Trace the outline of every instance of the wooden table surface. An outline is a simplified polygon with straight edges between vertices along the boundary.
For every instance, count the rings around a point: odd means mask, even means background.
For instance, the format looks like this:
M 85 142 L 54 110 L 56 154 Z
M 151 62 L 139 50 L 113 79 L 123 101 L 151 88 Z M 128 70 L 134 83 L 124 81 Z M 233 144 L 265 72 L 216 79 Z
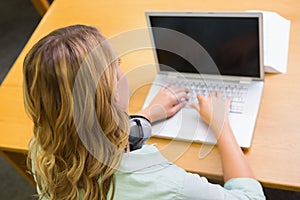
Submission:
M 119 36 L 138 28 L 146 28 L 145 10 L 184 10 L 207 11 L 230 11 L 261 10 L 274 11 L 291 21 L 291 26 L 288 63 L 288 70 L 286 74 L 266 75 L 263 95 L 252 146 L 245 154 L 249 162 L 252 166 L 258 179 L 265 186 L 291 190 L 300 191 L 300 130 L 299 126 L 300 112 L 300 69 L 299 65 L 300 57 L 300 1 L 288 0 L 246 0 L 242 1 L 236 0 L 185 1 L 173 0 L 153 0 L 149 1 L 135 0 L 126 1 L 116 0 L 103 1 L 95 0 L 86 1 L 82 0 L 55 0 L 34 32 L 2 84 L 0 91 L 0 153 L 7 159 L 22 173 L 25 169 L 21 167 L 19 156 L 27 153 L 29 140 L 32 136 L 32 124 L 24 111 L 22 91 L 22 63 L 25 55 L 36 41 L 54 29 L 73 24 L 85 24 L 98 27 L 106 37 L 115 39 Z M 149 143 L 156 143 L 163 153 L 176 164 L 189 171 L 199 173 L 214 179 L 221 179 L 222 173 L 220 157 L 216 147 L 204 158 L 199 159 L 199 151 L 205 147 L 200 144 L 192 144 L 161 139 L 152 138 Z M 127 73 L 132 93 L 129 112 L 133 113 L 140 109 L 149 88 L 149 85 L 155 74 L 153 53 L 145 47 L 137 50 L 124 53 L 122 57 L 122 69 Z M 145 41 L 149 43 L 149 38 L 145 36 Z

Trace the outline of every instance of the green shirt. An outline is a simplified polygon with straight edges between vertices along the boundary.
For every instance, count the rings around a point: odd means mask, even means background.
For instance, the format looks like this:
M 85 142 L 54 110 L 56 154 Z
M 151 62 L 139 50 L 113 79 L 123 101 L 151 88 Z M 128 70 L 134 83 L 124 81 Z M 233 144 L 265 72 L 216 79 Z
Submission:
M 259 182 L 254 179 L 248 178 L 235 178 L 227 181 L 223 188 L 221 185 L 209 183 L 205 177 L 202 177 L 197 174 L 188 173 L 170 162 L 163 157 L 155 146 L 156 145 L 144 145 L 141 149 L 133 151 L 129 153 L 125 153 L 123 157 L 120 165 L 115 174 L 116 176 L 116 189 L 114 199 L 117 200 L 203 200 L 214 200 L 254 199 L 258 200 L 265 198 L 262 188 Z M 79 193 L 83 196 L 84 192 L 82 189 Z M 37 192 L 39 193 L 39 188 L 37 188 Z
M 230 200 L 239 199 L 265 199 L 265 197 L 261 186 L 259 182 L 250 178 L 235 178 L 227 181 L 223 188 L 221 185 L 208 183 L 207 179 L 196 174 L 189 173 L 171 163 L 163 157 L 154 145 L 144 145 L 141 149 L 128 153 L 124 154 L 121 164 L 116 173 L 116 191 L 114 199 L 119 200 L 135 200 L 186 200 L 215 199 L 219 200 L 226 199 Z

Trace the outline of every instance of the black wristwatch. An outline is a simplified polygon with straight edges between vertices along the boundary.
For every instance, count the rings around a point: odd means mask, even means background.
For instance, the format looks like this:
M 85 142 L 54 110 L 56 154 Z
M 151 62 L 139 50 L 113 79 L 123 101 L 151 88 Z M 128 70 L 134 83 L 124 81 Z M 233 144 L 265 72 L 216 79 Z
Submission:
M 146 118 L 142 116 L 138 115 L 130 115 L 130 132 L 129 139 L 130 151 L 136 150 L 141 148 L 143 146 L 144 142 L 148 140 L 151 136 L 152 130 L 150 121 Z

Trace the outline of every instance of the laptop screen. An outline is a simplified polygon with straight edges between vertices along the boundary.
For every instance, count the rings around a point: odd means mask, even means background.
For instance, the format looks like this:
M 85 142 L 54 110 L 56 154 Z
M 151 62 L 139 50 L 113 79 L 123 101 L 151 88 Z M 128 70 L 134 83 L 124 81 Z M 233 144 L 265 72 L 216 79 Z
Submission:
M 182 33 L 196 41 L 202 46 L 213 61 L 219 72 L 222 75 L 254 77 L 260 78 L 260 62 L 259 27 L 259 17 L 223 17 L 218 16 L 214 17 L 206 16 L 149 16 L 149 20 L 151 27 L 156 27 L 170 29 Z M 216 70 L 210 70 L 210 68 L 205 67 L 201 67 L 201 60 L 199 60 L 199 66 L 194 66 L 185 58 L 183 56 L 167 50 L 155 48 L 157 58 L 161 71 L 174 71 L 188 73 L 216 74 Z M 186 48 L 181 45 L 176 47 L 176 43 L 181 44 L 177 41 L 172 41 L 172 38 L 158 32 L 153 31 L 152 34 L 154 43 L 157 48 L 161 42 L 162 43 L 168 41 L 175 48 Z

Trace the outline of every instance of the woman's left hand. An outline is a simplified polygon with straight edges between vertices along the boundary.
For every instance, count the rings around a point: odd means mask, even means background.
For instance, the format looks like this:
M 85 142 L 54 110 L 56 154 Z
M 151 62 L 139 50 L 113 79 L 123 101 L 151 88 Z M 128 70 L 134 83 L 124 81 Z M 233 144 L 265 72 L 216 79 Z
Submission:
M 161 88 L 157 94 L 151 102 L 145 109 L 138 112 L 137 115 L 141 115 L 147 118 L 152 123 L 172 116 L 176 113 L 185 105 L 189 98 L 188 93 L 188 89 L 186 88 L 180 88 L 170 85 L 172 84 L 167 84 Z

